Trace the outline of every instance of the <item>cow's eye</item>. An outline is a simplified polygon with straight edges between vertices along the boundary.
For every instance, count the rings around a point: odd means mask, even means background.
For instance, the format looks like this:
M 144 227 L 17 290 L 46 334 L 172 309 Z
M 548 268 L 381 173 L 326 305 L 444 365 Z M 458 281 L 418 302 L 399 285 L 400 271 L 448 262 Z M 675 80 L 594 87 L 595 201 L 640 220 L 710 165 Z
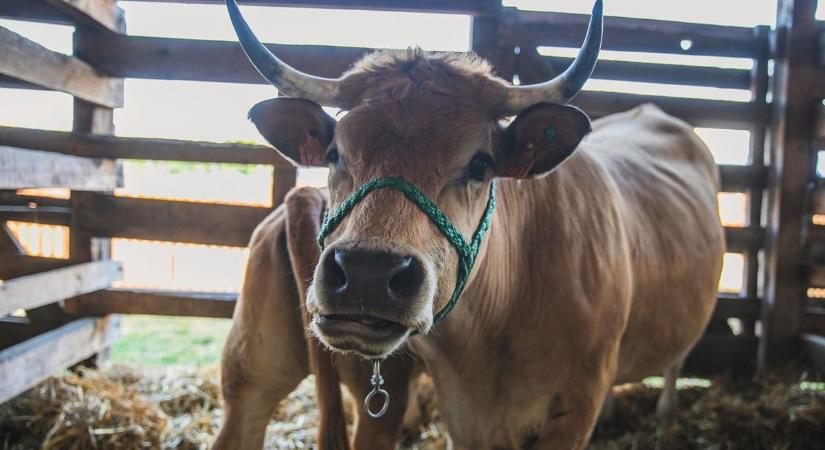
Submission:
M 337 164 L 339 161 L 340 157 L 337 149 L 335 148 L 331 148 L 326 152 L 325 156 L 325 160 L 328 165 L 333 164 Z
M 469 181 L 474 181 L 479 182 L 483 181 L 488 170 L 493 164 L 492 158 L 486 154 L 480 153 L 473 157 L 466 169 L 466 179 Z

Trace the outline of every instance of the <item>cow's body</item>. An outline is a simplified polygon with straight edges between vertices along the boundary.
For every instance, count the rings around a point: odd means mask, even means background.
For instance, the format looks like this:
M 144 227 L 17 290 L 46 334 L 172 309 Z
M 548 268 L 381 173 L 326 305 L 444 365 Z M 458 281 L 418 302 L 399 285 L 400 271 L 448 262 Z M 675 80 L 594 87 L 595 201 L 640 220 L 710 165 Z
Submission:
M 497 206 L 490 232 L 460 304 L 431 334 L 410 339 L 410 349 L 425 362 L 434 379 L 443 416 L 456 445 L 466 449 L 580 448 L 585 445 L 609 385 L 659 373 L 679 363 L 701 334 L 713 309 L 725 243 L 716 208 L 717 173 L 710 154 L 689 126 L 648 105 L 594 122 L 594 131 L 572 158 L 550 175 L 528 180 L 499 180 Z M 224 357 L 228 421 L 219 441 L 219 448 L 260 448 L 262 426 L 275 404 L 309 372 L 300 310 L 284 242 L 284 212 L 279 208 L 255 233 L 245 283 Z M 393 417 L 381 425 L 366 419 L 356 430 L 356 449 L 392 448 L 404 402 L 399 403 Z M 342 380 L 359 394 L 366 392 L 368 364 L 351 359 L 341 366 Z M 402 388 L 393 399 L 397 402 L 405 393 L 407 381 L 387 377 L 387 387 Z

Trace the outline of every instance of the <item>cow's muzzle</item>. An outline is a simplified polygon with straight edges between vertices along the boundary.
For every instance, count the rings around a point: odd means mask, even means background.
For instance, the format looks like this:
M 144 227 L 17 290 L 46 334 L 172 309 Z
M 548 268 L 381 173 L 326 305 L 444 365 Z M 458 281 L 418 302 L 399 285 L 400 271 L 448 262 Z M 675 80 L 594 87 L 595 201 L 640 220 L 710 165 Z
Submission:
M 377 250 L 352 246 L 336 246 L 325 252 L 316 273 L 314 302 L 307 305 L 313 316 L 313 325 L 316 332 L 327 345 L 343 351 L 355 351 L 369 357 L 382 356 L 395 350 L 400 344 L 421 322 L 420 312 L 428 294 L 426 286 L 428 276 L 423 263 L 417 256 L 402 254 L 386 250 Z

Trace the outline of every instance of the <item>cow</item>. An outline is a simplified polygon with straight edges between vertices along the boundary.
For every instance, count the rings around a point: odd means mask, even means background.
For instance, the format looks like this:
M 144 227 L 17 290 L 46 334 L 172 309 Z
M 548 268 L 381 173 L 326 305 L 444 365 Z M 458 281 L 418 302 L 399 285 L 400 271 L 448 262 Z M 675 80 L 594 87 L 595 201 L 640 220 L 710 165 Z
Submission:
M 673 384 L 686 355 L 701 336 L 714 308 L 725 243 L 717 209 L 718 171 L 707 148 L 689 125 L 648 104 L 591 122 L 587 114 L 567 103 L 579 92 L 595 67 L 602 39 L 602 0 L 596 1 L 585 42 L 571 66 L 558 77 L 539 84 L 515 86 L 493 75 L 490 64 L 471 54 L 382 51 L 366 55 L 338 79 L 316 77 L 291 68 L 262 45 L 242 17 L 235 0 L 225 0 L 240 43 L 256 69 L 285 96 L 255 104 L 249 118 L 276 150 L 299 165 L 329 167 L 328 196 L 315 189 L 299 188 L 258 227 L 251 240 L 247 271 L 222 360 L 225 420 L 215 449 L 260 449 L 272 410 L 312 370 L 323 387 L 325 448 L 389 449 L 395 446 L 412 376 L 422 365 L 434 380 L 440 412 L 457 449 L 579 449 L 585 447 L 612 385 L 666 372 L 669 386 L 659 406 L 673 408 Z M 358 400 L 369 393 L 372 362 L 381 360 L 390 401 L 386 416 L 374 420 L 358 409 L 351 445 L 340 416 L 339 378 Z M 321 106 L 339 107 L 347 113 L 336 122 Z M 306 236 L 320 232 L 319 244 Z

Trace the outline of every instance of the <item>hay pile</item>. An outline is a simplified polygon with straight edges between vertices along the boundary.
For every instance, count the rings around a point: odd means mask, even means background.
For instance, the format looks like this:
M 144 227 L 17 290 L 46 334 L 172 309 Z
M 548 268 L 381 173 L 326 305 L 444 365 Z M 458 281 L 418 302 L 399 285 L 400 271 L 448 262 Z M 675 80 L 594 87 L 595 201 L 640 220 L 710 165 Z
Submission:
M 96 371 L 82 368 L 51 378 L 0 407 L 0 450 L 123 450 L 158 449 L 207 450 L 217 434 L 224 415 L 220 403 L 219 369 L 215 368 L 198 370 L 142 371 L 128 366 L 115 365 Z M 313 449 L 317 416 L 313 380 L 310 376 L 279 406 L 267 430 L 265 446 L 267 450 Z M 446 448 L 447 436 L 442 427 L 427 420 L 414 430 L 404 430 L 405 448 L 421 450 L 440 450 Z M 427 417 L 436 417 L 431 403 L 420 406 Z
M 750 450 L 773 449 L 825 449 L 825 384 L 794 381 L 799 377 L 774 375 L 748 380 L 715 379 L 710 388 L 692 387 L 679 390 L 680 409 L 678 416 L 668 423 L 664 423 L 653 415 L 660 390 L 640 383 L 613 388 L 616 399 L 614 417 L 599 426 L 590 445 L 591 450 L 665 449 L 746 449 Z
M 0 407 L 0 450 L 69 449 L 73 450 L 208 449 L 217 432 L 223 416 L 220 407 L 218 369 L 147 372 L 123 366 L 113 366 L 99 371 L 83 369 L 52 378 Z M 662 424 L 653 414 L 659 390 L 647 384 L 626 385 L 616 388 L 615 417 L 599 426 L 591 446 L 591 450 L 662 449 L 825 449 L 825 385 L 808 383 L 807 390 L 785 376 L 784 381 L 774 378 L 743 381 L 715 380 L 711 387 L 689 387 L 680 391 L 681 413 L 670 425 Z M 317 413 L 312 378 L 306 380 L 280 405 L 268 429 L 265 448 L 269 450 L 313 448 Z M 405 431 L 402 449 L 443 450 L 449 448 L 447 436 L 429 392 L 419 403 L 423 419 L 416 429 Z

